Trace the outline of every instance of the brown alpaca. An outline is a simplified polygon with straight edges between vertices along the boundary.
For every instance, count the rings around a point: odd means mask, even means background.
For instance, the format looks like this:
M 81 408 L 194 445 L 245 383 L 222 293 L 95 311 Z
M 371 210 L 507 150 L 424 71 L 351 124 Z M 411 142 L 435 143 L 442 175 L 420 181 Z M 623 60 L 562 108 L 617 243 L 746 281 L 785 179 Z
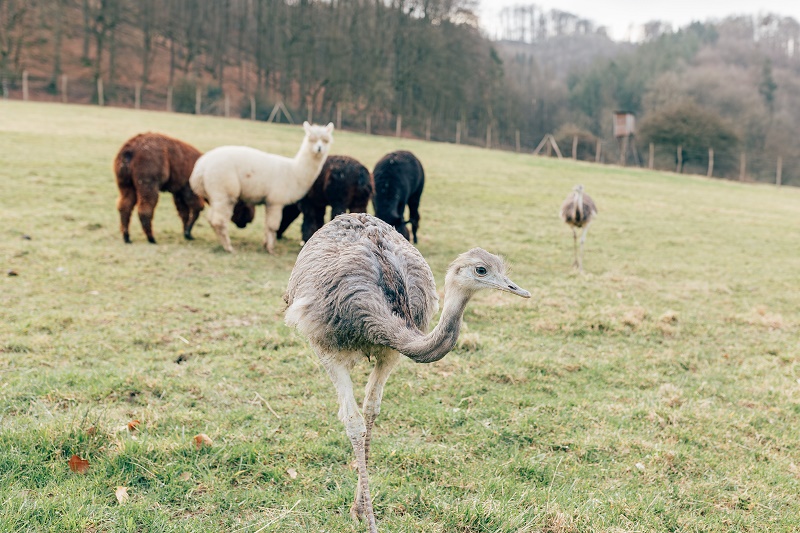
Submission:
M 160 190 L 171 192 L 183 225 L 185 239 L 192 240 L 191 230 L 204 206 L 204 202 L 192 190 L 189 184 L 189 178 L 196 162 L 202 154 L 196 148 L 179 140 L 157 133 L 144 133 L 132 137 L 121 148 L 114 161 L 114 169 L 120 194 L 117 203 L 121 221 L 121 231 L 125 242 L 130 244 L 129 225 L 132 209 L 136 206 L 141 224 L 149 242 L 155 244 L 152 228 L 152 221 Z M 243 204 L 236 209 L 236 225 L 243 228 L 253 219 L 254 207 Z

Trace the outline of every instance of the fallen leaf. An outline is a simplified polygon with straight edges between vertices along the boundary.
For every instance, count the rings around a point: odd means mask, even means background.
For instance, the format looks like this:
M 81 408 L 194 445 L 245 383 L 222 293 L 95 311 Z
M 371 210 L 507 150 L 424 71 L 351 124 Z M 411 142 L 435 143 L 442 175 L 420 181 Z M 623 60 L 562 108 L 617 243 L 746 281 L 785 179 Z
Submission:
M 130 498 L 127 491 L 127 487 L 121 486 L 116 487 L 115 495 L 117 500 L 119 504 L 123 504 Z
M 95 426 L 92 426 L 86 430 L 86 434 L 90 436 L 92 436 L 96 434 L 97 432 L 97 430 Z
M 198 449 L 202 448 L 204 446 L 212 446 L 213 442 L 211 438 L 207 434 L 201 433 L 194 437 L 195 444 Z
M 298 474 L 297 475 L 297 471 L 293 468 L 288 468 L 287 471 L 287 473 L 291 479 L 296 479 Z
M 190 478 L 191 480 L 192 475 L 191 473 L 187 471 L 180 474 L 179 479 L 182 481 L 188 481 Z
M 140 425 L 140 421 L 138 419 L 134 419 L 127 424 L 128 431 L 132 432 L 137 430 L 139 425 Z
M 69 460 L 68 464 L 71 471 L 78 473 L 84 473 L 88 470 L 89 466 L 89 461 L 84 459 L 77 455 L 73 455 Z

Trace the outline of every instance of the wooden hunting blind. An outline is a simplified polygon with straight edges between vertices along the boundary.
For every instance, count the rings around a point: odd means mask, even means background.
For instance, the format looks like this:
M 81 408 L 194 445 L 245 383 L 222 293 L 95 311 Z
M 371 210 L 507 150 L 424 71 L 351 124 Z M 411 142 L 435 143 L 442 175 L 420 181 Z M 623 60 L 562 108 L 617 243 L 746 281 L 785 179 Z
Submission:
M 626 111 L 614 111 L 614 137 L 627 137 L 636 133 L 636 119 L 633 114 Z
M 626 111 L 614 111 L 614 137 L 625 137 L 635 135 L 635 118 L 634 114 Z
M 619 156 L 619 164 L 624 166 L 627 162 L 628 152 L 631 150 L 634 162 L 638 167 L 639 163 L 638 153 L 635 143 L 635 118 L 634 114 L 628 111 L 619 110 L 614 112 L 614 124 L 613 132 L 620 145 Z

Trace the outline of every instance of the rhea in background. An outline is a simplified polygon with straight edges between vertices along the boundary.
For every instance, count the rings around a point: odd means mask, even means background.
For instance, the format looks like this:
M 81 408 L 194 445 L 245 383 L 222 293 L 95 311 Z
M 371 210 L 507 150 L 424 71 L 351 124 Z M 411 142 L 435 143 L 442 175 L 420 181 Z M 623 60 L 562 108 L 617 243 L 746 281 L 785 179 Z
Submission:
M 438 309 L 438 297 L 432 272 L 421 253 L 390 225 L 368 214 L 344 214 L 325 225 L 311 237 L 302 249 L 294 266 L 284 298 L 287 304 L 285 320 L 306 336 L 334 384 L 338 394 L 339 414 L 356 455 L 359 480 L 351 515 L 368 521 L 370 533 L 377 532 L 369 490 L 367 468 L 373 423 L 379 414 L 384 385 L 402 354 L 419 363 L 435 362 L 445 356 L 456 344 L 465 308 L 472 296 L 481 289 L 497 289 L 528 298 L 531 294 L 512 282 L 506 275 L 506 265 L 502 259 L 477 247 L 458 256 L 449 267 L 445 279 L 444 305 L 439 324 L 426 335 L 431 320 Z M 349 370 L 365 356 L 376 363 L 368 380 L 361 414 L 355 399 Z
M 582 272 L 582 266 L 583 248 L 589 225 L 594 219 L 598 211 L 594 202 L 590 196 L 584 193 L 583 185 L 578 184 L 574 187 L 572 192 L 567 197 L 561 207 L 561 218 L 573 230 L 574 242 L 575 258 L 573 266 Z M 578 248 L 577 229 L 582 229 L 582 233 L 580 239 L 580 254 Z

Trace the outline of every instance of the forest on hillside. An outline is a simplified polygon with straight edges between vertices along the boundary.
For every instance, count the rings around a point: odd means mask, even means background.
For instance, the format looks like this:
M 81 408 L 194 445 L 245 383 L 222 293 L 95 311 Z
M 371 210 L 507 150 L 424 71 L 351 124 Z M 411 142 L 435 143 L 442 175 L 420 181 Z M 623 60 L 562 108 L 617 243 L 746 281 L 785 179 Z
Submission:
M 713 159 L 712 176 L 774 182 L 780 165 L 782 183 L 800 184 L 800 23 L 770 14 L 699 22 L 677 29 L 657 20 L 644 26 L 639 43 L 618 43 L 608 38 L 605 29 L 578 15 L 528 4 L 506 9 L 501 13 L 499 41 L 491 41 L 481 32 L 473 0 L 0 0 L 0 75 L 4 96 L 21 99 L 23 72 L 29 81 L 31 99 L 95 103 L 102 97 L 104 105 L 133 106 L 137 94 L 143 108 L 178 110 L 266 119 L 280 101 L 294 119 L 335 120 L 348 129 L 413 136 L 530 151 L 548 134 L 554 134 L 564 155 L 592 161 L 618 162 L 620 145 L 612 133 L 612 112 L 622 110 L 635 114 L 638 128 L 624 162 L 647 166 L 652 142 L 655 168 L 706 174 Z

